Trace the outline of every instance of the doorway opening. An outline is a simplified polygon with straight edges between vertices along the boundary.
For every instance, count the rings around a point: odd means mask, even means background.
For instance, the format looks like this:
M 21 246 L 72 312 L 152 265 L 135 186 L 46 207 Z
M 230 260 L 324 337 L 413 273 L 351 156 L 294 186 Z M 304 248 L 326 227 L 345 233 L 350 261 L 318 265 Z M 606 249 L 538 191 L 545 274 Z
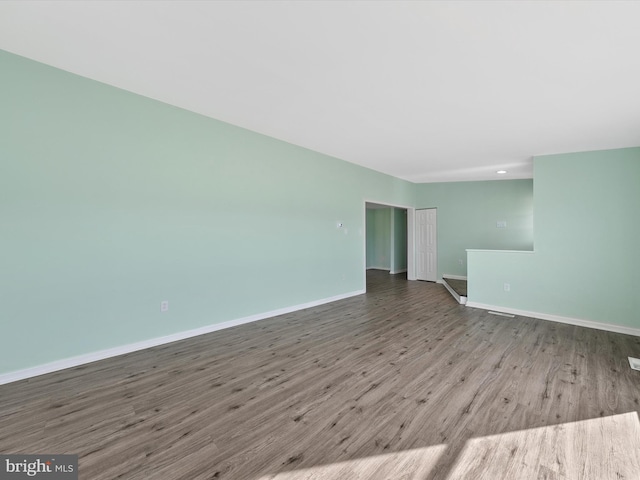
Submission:
M 371 201 L 365 201 L 365 286 L 366 284 L 366 270 L 381 270 L 393 275 L 406 274 L 408 280 L 415 280 L 414 267 L 413 235 L 414 223 L 413 219 L 414 208 Z

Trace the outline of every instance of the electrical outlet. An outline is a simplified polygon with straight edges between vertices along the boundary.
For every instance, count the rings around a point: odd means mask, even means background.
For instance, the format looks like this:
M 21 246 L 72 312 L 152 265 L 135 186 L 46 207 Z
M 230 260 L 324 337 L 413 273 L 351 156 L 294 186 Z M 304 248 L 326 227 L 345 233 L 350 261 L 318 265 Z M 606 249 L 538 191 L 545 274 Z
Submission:
M 508 283 L 504 283 L 504 291 L 506 292 L 510 292 L 510 284 Z
M 165 312 L 169 310 L 169 302 L 166 300 L 161 302 L 161 312 Z
M 458 260 L 459 265 L 463 265 L 463 260 L 461 259 Z

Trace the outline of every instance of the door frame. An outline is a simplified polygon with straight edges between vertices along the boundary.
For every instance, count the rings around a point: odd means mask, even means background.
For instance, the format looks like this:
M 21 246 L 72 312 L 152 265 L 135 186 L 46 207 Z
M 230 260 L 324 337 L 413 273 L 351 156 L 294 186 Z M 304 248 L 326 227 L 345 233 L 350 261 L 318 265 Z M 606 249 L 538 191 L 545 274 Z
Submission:
M 407 280 L 416 280 L 415 269 L 415 207 L 371 199 L 364 199 L 363 204 L 363 222 L 364 226 L 363 239 L 363 284 L 366 290 L 366 266 L 367 262 L 366 255 L 366 239 L 367 235 L 366 228 L 366 203 L 373 203 L 390 207 L 403 209 L 407 210 Z

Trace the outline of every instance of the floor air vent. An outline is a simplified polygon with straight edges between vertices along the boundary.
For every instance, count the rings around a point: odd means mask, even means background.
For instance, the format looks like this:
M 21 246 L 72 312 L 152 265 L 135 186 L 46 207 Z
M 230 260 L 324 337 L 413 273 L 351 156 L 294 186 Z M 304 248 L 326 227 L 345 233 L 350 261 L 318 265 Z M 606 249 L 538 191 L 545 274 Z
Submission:
M 628 357 L 629 363 L 632 369 L 636 370 L 640 370 L 640 359 L 631 357 Z
M 507 317 L 511 318 L 515 318 L 515 315 L 500 312 L 492 311 L 487 312 L 490 314 Z

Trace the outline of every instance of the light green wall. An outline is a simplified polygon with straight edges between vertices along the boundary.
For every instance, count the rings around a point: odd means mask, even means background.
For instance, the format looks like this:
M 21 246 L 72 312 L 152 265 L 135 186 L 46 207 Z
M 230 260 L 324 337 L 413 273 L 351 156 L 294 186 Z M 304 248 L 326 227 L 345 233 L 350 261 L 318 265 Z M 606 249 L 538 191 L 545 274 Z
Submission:
M 438 279 L 444 274 L 467 275 L 467 260 L 466 249 L 472 248 L 485 249 L 504 249 L 531 250 L 533 246 L 533 180 L 517 180 L 438 183 L 422 184 L 416 185 L 416 208 L 437 208 L 438 268 Z M 507 228 L 496 228 L 497 221 L 507 221 Z
M 374 198 L 394 204 L 414 204 L 414 185 L 382 174 L 0 51 L 0 239 L 0 304 L 3 330 L 0 336 L 0 374 L 79 355 L 364 289 L 364 198 Z M 169 300 L 170 312 L 160 313 L 160 301 Z M 335 228 L 338 221 L 345 223 L 343 229 Z
M 466 274 L 456 259 L 465 259 L 465 248 L 532 249 L 532 180 L 416 185 L 0 51 L 0 299 L 3 333 L 0 337 L 0 374 L 79 355 L 364 289 L 365 221 L 362 206 L 367 197 L 394 204 L 438 207 L 439 273 Z M 640 148 L 542 157 L 535 159 L 535 253 L 473 252 L 469 254 L 470 301 L 640 328 L 638 294 L 640 258 L 635 244 L 640 236 L 639 208 Z M 160 313 L 161 300 L 170 301 L 170 312 Z M 507 229 L 496 229 L 496 220 L 507 220 Z M 501 288 L 506 281 L 512 283 L 509 295 Z
M 367 239 L 367 268 L 390 269 L 391 245 L 391 208 L 379 208 L 377 209 L 367 209 L 367 225 L 366 229 Z
M 535 253 L 469 252 L 469 301 L 484 304 L 636 328 L 640 328 L 640 304 L 638 290 L 640 279 L 638 240 L 640 236 L 640 148 L 544 156 L 534 158 Z M 510 283 L 510 292 L 504 292 L 504 283 Z
M 403 209 L 393 208 L 392 211 L 392 248 L 393 252 L 391 266 L 391 272 L 397 272 L 407 269 L 407 210 Z

